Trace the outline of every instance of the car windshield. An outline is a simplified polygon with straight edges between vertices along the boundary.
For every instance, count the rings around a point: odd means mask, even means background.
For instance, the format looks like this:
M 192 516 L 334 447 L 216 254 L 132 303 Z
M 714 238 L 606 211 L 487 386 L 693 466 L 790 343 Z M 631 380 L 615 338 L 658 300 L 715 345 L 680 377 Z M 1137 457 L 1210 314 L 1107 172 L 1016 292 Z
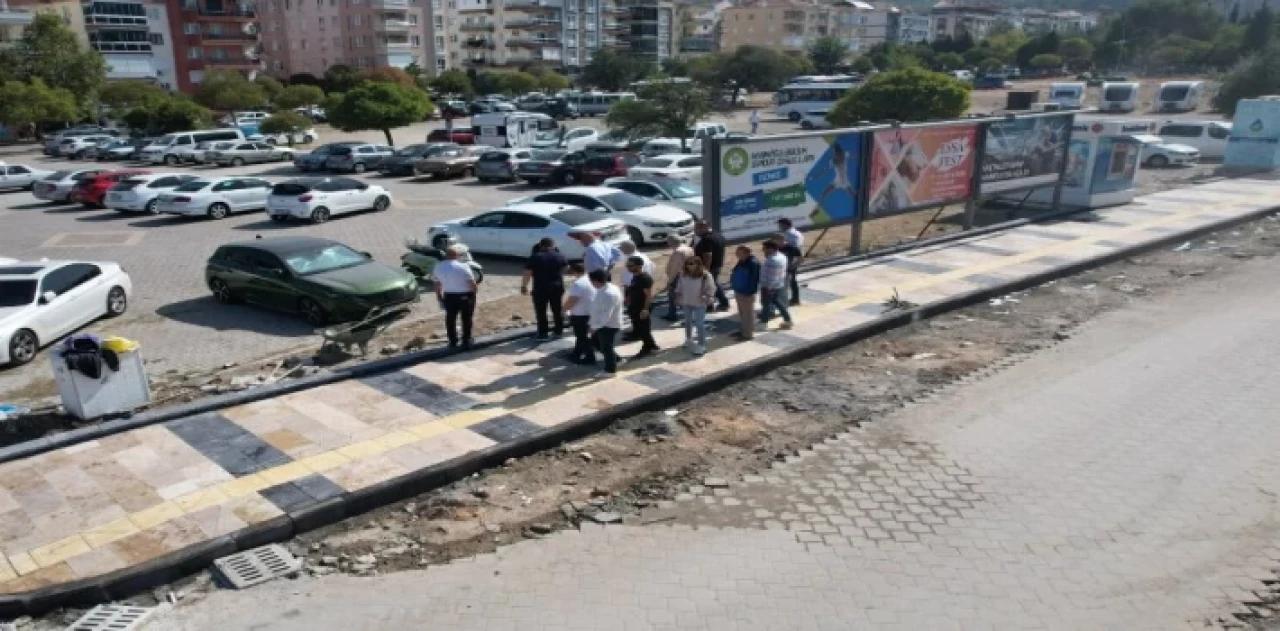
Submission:
M 671 166 L 675 160 L 667 158 L 649 158 L 641 162 L 636 166 L 643 167 L 652 167 L 659 168 Z
M 61 180 L 71 175 L 72 171 L 66 170 L 60 170 L 52 173 L 44 178 L 43 177 L 44 181 L 53 182 Z
M 652 201 L 627 192 L 618 192 L 600 196 L 599 200 L 606 203 L 615 210 L 625 212 L 655 205 Z
M 546 141 L 555 140 L 559 138 L 559 130 L 549 130 L 536 134 L 536 140 L 541 141 Z
M 555 161 L 566 155 L 566 151 L 542 150 L 538 151 L 534 151 L 531 158 L 532 160 L 545 161 Z
M 172 144 L 175 140 L 175 137 L 172 135 L 165 135 L 155 141 L 155 144 L 166 145 Z
M 140 185 L 147 183 L 149 181 L 144 178 L 131 177 L 123 180 L 116 184 L 114 188 L 115 190 L 124 191 L 131 190 Z
M 336 147 L 331 149 L 329 153 L 336 156 L 348 155 L 352 153 L 353 149 L 352 147 Z
M 355 266 L 369 262 L 366 257 L 344 245 L 335 244 L 314 250 L 290 253 L 284 257 L 287 265 L 295 274 L 306 276 Z
M 0 280 L 0 308 L 29 305 L 34 301 L 37 284 L 35 280 Z
M 1185 99 L 1190 90 L 1190 86 L 1166 86 L 1160 91 L 1159 98 L 1160 100 L 1171 101 L 1177 101 Z
M 202 180 L 192 180 L 181 185 L 174 189 L 175 192 L 192 192 L 199 191 L 211 185 L 211 182 Z
M 426 149 L 428 145 L 417 144 L 415 145 L 410 145 L 397 151 L 395 155 L 406 157 L 416 157 L 423 153 Z
M 624 133 L 617 131 L 610 131 L 598 137 L 598 141 L 609 142 L 625 142 L 630 139 Z
M 212 148 L 216 150 L 223 150 L 232 148 L 236 144 L 232 142 L 219 142 L 212 144 Z
M 667 193 L 673 198 L 677 199 L 702 198 L 702 189 L 698 186 L 678 181 L 673 181 L 664 187 Z

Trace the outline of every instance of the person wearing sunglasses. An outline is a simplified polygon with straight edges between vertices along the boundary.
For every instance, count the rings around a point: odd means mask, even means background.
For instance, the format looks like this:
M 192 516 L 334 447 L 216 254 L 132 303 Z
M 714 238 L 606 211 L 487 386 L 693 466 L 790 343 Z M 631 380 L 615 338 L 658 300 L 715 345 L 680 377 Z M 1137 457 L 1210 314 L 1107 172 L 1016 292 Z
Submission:
M 709 307 L 715 303 L 717 286 L 710 273 L 706 270 L 703 260 L 698 257 L 692 257 L 685 261 L 683 270 L 679 279 L 677 293 L 680 304 L 685 313 L 684 325 L 685 333 L 685 347 L 696 356 L 702 356 L 706 350 L 706 330 L 705 319 Z M 693 337 L 694 330 L 698 333 L 696 343 Z

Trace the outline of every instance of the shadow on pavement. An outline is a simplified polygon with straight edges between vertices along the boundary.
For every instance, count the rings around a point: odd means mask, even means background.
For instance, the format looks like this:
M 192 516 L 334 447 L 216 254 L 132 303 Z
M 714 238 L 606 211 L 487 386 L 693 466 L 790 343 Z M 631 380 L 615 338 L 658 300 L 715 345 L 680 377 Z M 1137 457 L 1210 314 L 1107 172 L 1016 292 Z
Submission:
M 76 220 L 83 222 L 102 222 L 122 220 L 136 218 L 138 215 L 134 215 L 112 211 L 101 214 L 77 217 Z
M 11 206 L 10 205 L 9 210 L 48 210 L 64 206 L 70 202 L 58 202 L 38 201 L 36 202 Z
M 157 309 L 156 314 L 168 319 L 220 331 L 245 331 L 291 338 L 310 336 L 314 334 L 313 328 L 299 318 L 288 314 L 245 305 L 225 305 L 217 303 L 210 295 L 168 304 Z

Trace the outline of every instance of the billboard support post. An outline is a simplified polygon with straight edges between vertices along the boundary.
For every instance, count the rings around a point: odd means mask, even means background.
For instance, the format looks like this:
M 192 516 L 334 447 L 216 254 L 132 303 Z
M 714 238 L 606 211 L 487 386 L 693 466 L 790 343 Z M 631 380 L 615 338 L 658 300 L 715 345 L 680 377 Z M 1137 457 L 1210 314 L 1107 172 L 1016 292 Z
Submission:
M 963 230 L 967 231 L 974 228 L 976 221 L 976 213 L 981 203 L 982 187 L 982 165 L 985 161 L 988 122 L 978 125 L 977 137 L 975 145 L 975 153 L 974 166 L 971 182 L 971 196 L 966 202 L 962 226 Z
M 1051 205 L 1051 212 L 1055 212 L 1059 210 L 1067 172 L 1069 165 L 1069 150 L 1074 126 L 1075 116 L 1073 112 L 1067 121 L 1065 136 L 1063 144 L 1067 149 L 1068 155 L 1064 155 L 1056 184 L 1055 185 Z
M 708 222 L 714 232 L 719 233 L 721 229 L 721 205 L 719 168 L 718 161 L 721 154 L 721 139 L 712 136 L 704 143 L 703 152 L 703 163 L 711 168 L 703 168 L 703 219 Z

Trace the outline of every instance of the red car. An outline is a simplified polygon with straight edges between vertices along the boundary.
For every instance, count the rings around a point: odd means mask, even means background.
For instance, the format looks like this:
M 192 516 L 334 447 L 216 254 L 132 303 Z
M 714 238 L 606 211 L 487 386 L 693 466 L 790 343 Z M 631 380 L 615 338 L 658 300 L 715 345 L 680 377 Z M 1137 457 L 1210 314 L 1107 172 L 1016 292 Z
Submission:
M 473 132 L 469 130 L 464 130 L 455 128 L 451 135 L 446 129 L 438 129 L 429 133 L 426 140 L 428 143 L 443 142 L 452 142 L 461 145 L 474 145 L 475 141 Z
M 88 208 L 104 208 L 104 201 L 107 191 L 117 183 L 130 176 L 151 174 L 148 170 L 119 170 L 117 171 L 104 171 L 92 176 L 85 177 L 76 184 L 70 193 L 70 201 L 81 204 Z
M 598 155 L 588 158 L 584 164 L 581 172 L 583 184 L 592 185 L 602 184 L 605 180 L 614 177 L 626 176 L 630 167 L 637 165 L 641 161 L 640 157 L 632 153 L 621 153 L 610 155 Z

